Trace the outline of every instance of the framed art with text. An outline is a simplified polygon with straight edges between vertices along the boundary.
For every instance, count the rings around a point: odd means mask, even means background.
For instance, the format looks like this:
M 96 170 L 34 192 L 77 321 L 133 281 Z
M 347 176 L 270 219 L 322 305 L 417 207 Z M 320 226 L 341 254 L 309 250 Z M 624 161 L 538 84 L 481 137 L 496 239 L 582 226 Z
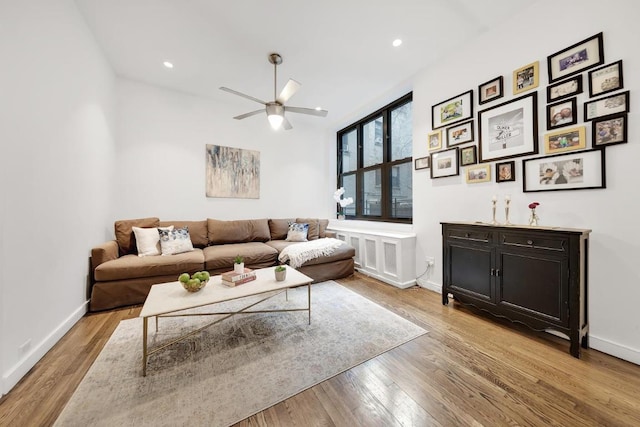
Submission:
M 616 62 L 590 71 L 588 74 L 589 96 L 592 97 L 615 91 L 623 88 L 622 59 Z
M 616 94 L 590 101 L 584 103 L 584 121 L 589 121 L 597 118 L 619 113 L 629 112 L 630 99 L 629 98 L 629 91 L 626 91 Z
M 547 86 L 547 102 L 549 103 L 555 101 L 557 101 L 579 94 L 583 92 L 583 80 L 582 75 L 577 75 L 567 80 L 551 85 Z
M 468 119 L 472 118 L 473 114 L 473 91 L 470 90 L 459 95 L 436 104 L 431 107 L 432 128 L 437 129 L 446 126 Z
M 621 113 L 615 115 L 593 120 L 592 125 L 592 143 L 594 148 L 602 146 L 618 144 L 627 142 L 627 113 Z
M 446 129 L 447 139 L 447 147 L 449 147 L 474 141 L 474 135 L 473 120 L 471 120 L 466 122 L 455 125 Z
M 538 87 L 539 83 L 539 61 L 527 65 L 518 69 L 513 72 L 513 94 L 515 95 L 529 90 Z
M 430 162 L 431 156 L 426 156 L 428 157 L 424 157 L 416 159 L 415 160 L 415 170 L 426 169 L 430 167 Z
M 478 112 L 479 156 L 480 162 L 487 162 L 538 153 L 537 91 Z
M 479 104 L 487 103 L 504 96 L 503 80 L 503 76 L 500 76 L 478 86 Z
M 459 175 L 458 146 L 453 148 L 441 151 L 431 154 L 431 166 L 430 170 L 432 179 Z
M 605 188 L 605 149 L 595 149 L 573 153 L 567 153 L 544 157 L 523 160 L 523 192 L 588 189 Z
M 551 83 L 572 75 L 577 74 L 586 69 L 591 68 L 604 63 L 603 38 L 603 34 L 599 33 L 547 57 L 549 82 Z

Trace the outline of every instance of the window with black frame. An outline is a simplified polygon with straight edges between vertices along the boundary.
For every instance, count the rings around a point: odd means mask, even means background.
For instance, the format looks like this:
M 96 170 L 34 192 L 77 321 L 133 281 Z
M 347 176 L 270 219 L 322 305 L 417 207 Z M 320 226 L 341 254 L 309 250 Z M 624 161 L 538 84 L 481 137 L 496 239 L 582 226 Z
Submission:
M 344 207 L 340 210 L 346 217 L 352 219 L 411 223 L 413 214 L 412 181 L 412 93 L 410 93 L 370 115 L 338 132 L 337 141 L 338 186 L 345 188 L 344 198 L 353 197 L 354 203 Z

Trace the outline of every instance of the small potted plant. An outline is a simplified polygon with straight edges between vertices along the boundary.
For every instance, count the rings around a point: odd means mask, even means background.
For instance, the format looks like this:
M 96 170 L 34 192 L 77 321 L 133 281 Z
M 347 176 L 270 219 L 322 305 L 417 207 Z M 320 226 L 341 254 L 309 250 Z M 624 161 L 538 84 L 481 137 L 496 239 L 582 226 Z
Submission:
M 234 271 L 236 274 L 240 274 L 244 273 L 244 259 L 241 255 L 237 255 L 234 259 Z
M 283 265 L 278 265 L 275 269 L 275 275 L 276 281 L 284 281 L 286 278 L 286 267 Z

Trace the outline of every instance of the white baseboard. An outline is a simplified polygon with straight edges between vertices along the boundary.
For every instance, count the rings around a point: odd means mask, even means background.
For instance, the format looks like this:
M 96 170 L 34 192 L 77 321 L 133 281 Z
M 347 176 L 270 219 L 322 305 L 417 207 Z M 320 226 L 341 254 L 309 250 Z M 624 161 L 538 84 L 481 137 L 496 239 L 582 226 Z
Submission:
M 589 334 L 589 347 L 602 352 L 638 365 L 640 365 L 640 351 L 635 349 L 630 348 L 620 344 L 604 339 Z
M 27 354 L 14 366 L 2 375 L 1 384 L 3 395 L 8 393 L 29 371 L 84 315 L 87 311 L 89 301 L 86 301 L 70 315 L 59 325 L 41 342 L 36 346 Z
M 441 294 L 442 292 L 442 285 L 437 283 L 422 279 L 417 279 L 417 283 L 419 286 Z

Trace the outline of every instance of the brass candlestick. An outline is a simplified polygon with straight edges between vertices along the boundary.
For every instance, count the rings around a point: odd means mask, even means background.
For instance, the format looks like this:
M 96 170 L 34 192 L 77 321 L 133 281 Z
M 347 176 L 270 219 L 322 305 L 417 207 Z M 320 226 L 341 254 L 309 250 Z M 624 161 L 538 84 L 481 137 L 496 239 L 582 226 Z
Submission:
M 496 214 L 497 200 L 492 200 L 492 220 L 491 224 L 493 225 L 497 225 L 499 224 L 496 220 Z
M 509 220 L 510 201 L 510 197 L 508 196 L 506 197 L 505 198 L 505 225 L 512 225 Z

